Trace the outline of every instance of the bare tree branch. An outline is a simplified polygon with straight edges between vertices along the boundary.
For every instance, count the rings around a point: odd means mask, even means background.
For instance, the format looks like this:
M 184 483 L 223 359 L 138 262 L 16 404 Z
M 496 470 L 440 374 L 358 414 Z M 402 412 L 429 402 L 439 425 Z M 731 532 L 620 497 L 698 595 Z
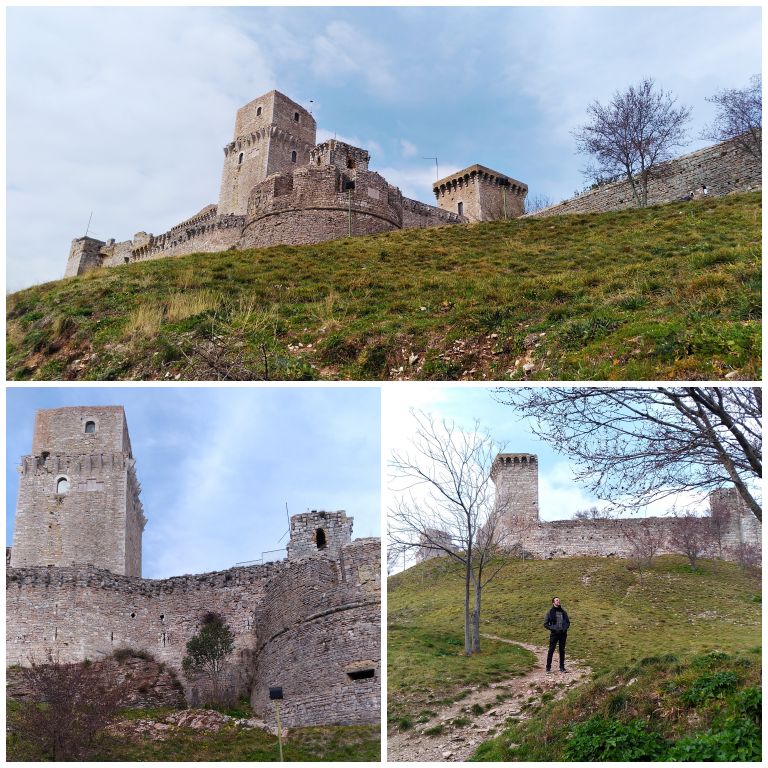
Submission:
M 494 458 L 503 450 L 476 421 L 471 431 L 461 431 L 449 420 L 438 421 L 428 414 L 411 410 L 416 425 L 409 452 L 394 452 L 389 463 L 392 473 L 392 489 L 399 494 L 388 516 L 388 534 L 389 550 L 397 555 L 426 549 L 444 554 L 462 565 L 464 576 L 464 617 L 465 653 L 469 655 L 480 650 L 479 626 L 483 587 L 496 576 L 504 561 L 497 556 L 509 532 L 503 523 L 504 506 L 496 504 L 491 469 Z
M 653 388 L 550 387 L 531 389 L 499 389 L 496 394 L 498 401 L 520 408 L 521 418 L 530 418 L 533 432 L 576 461 L 578 478 L 595 494 L 625 508 L 641 506 L 684 492 L 707 492 L 734 484 L 745 503 L 758 519 L 762 519 L 758 480 L 762 477 L 761 398 L 754 388 L 718 387 L 659 387 Z
M 751 77 L 749 86 L 742 89 L 722 89 L 706 100 L 717 106 L 716 116 L 712 124 L 705 127 L 700 137 L 718 142 L 733 140 L 741 149 L 760 160 L 762 159 L 761 138 L 762 108 L 762 76 L 758 74 Z
M 614 178 L 618 174 L 626 175 L 631 187 L 636 204 L 641 208 L 648 204 L 648 184 L 653 172 L 660 163 L 671 157 L 673 149 L 684 145 L 686 138 L 685 125 L 690 119 L 691 110 L 686 106 L 675 107 L 676 101 L 669 92 L 657 91 L 653 79 L 647 78 L 623 92 L 616 91 L 607 106 L 595 100 L 587 109 L 589 121 L 572 132 L 579 152 L 592 157 L 594 161 L 584 172 L 591 179 L 601 183 L 606 177 Z

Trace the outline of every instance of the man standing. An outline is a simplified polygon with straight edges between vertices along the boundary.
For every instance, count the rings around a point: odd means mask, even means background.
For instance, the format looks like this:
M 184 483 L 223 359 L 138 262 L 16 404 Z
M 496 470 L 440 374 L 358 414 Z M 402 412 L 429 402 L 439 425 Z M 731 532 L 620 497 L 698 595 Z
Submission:
M 559 656 L 559 668 L 561 672 L 567 672 L 564 665 L 565 659 L 565 648 L 567 633 L 570 623 L 567 612 L 562 608 L 560 599 L 554 596 L 552 600 L 553 605 L 548 611 L 546 615 L 544 625 L 550 632 L 550 639 L 546 665 L 546 671 L 550 673 L 553 655 L 556 646 L 558 646 Z

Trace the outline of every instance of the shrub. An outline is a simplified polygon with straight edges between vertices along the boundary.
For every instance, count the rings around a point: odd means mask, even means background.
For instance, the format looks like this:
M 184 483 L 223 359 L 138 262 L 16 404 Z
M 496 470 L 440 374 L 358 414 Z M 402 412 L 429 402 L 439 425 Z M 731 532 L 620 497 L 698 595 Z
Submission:
M 593 717 L 575 727 L 564 751 L 565 759 L 573 761 L 633 761 L 658 759 L 664 752 L 667 745 L 658 733 L 646 731 L 644 721 L 636 719 L 626 723 L 607 720 L 601 717 Z
M 722 671 L 710 674 L 706 674 L 696 679 L 688 690 L 681 697 L 684 702 L 688 704 L 695 704 L 705 702 L 711 699 L 720 699 L 724 698 L 726 693 L 734 688 L 739 679 L 735 673 Z

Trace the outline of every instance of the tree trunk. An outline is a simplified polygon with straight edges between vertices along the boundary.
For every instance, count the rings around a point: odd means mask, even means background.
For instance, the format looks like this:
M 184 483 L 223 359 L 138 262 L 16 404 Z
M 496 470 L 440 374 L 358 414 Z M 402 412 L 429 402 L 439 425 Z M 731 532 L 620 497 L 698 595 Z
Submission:
M 470 656 L 472 652 L 470 625 L 470 592 L 471 570 L 471 562 L 468 552 L 465 576 L 464 620 L 464 639 L 465 655 Z
M 479 581 L 475 581 L 475 597 L 473 614 L 472 619 L 473 630 L 472 647 L 472 653 L 480 653 L 480 621 L 481 605 L 482 587 Z

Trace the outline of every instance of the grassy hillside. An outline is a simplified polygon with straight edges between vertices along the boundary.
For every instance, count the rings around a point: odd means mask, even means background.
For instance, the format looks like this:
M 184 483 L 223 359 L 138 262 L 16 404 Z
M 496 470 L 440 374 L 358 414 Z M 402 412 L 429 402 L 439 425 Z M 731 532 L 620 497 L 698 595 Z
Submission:
M 306 246 L 194 255 L 127 265 L 30 288 L 7 297 L 9 379 L 521 379 L 719 379 L 730 373 L 745 379 L 760 379 L 761 194 L 752 194 L 596 215 L 579 215 L 405 231 Z
M 761 589 L 760 578 L 746 573 L 734 564 L 706 561 L 694 572 L 681 557 L 660 557 L 641 584 L 637 575 L 627 570 L 625 561 L 612 558 L 577 558 L 548 561 L 511 561 L 485 592 L 481 632 L 511 640 L 546 645 L 549 633 L 541 625 L 553 594 L 561 597 L 572 621 L 567 652 L 591 666 L 596 680 L 589 690 L 571 694 L 564 703 L 552 702 L 522 727 L 481 749 L 477 756 L 486 759 L 552 760 L 562 756 L 570 729 L 600 713 L 610 716 L 622 712 L 628 722 L 654 711 L 656 719 L 667 717 L 669 733 L 706 732 L 719 712 L 724 718 L 730 714 L 723 701 L 726 692 L 735 697 L 748 687 L 760 686 Z M 511 656 L 507 645 L 486 641 L 481 656 L 466 662 L 462 654 L 462 583 L 458 568 L 438 558 L 390 578 L 388 594 L 388 715 L 391 726 L 417 721 L 439 701 L 460 699 L 467 687 L 521 673 L 531 661 L 524 651 L 517 657 Z M 727 672 L 714 680 L 715 691 L 681 709 L 681 702 L 699 678 Z M 516 755 L 510 744 L 527 745 Z M 627 693 L 626 687 L 634 676 L 636 687 Z M 724 680 L 727 685 L 723 692 L 716 688 Z M 667 706 L 675 715 L 663 715 Z M 699 657 L 717 652 L 712 659 Z
M 122 735 L 102 733 L 89 756 L 92 761 L 120 762 L 153 761 L 224 761 L 228 762 L 249 761 L 280 761 L 279 748 L 275 736 L 257 728 L 240 728 L 230 724 L 218 731 L 166 726 L 160 737 L 149 738 L 146 734 Z M 376 726 L 333 726 L 292 728 L 283 739 L 284 760 L 295 762 L 326 761 L 332 762 L 375 761 L 380 760 L 380 728 Z M 6 739 L 8 761 L 48 761 L 52 757 L 41 752 L 38 746 L 24 740 L 11 728 Z M 121 721 L 140 721 L 146 723 L 163 723 L 163 717 L 174 710 L 162 709 L 124 710 L 120 717 Z M 7 704 L 11 722 L 19 704 L 9 700 Z

